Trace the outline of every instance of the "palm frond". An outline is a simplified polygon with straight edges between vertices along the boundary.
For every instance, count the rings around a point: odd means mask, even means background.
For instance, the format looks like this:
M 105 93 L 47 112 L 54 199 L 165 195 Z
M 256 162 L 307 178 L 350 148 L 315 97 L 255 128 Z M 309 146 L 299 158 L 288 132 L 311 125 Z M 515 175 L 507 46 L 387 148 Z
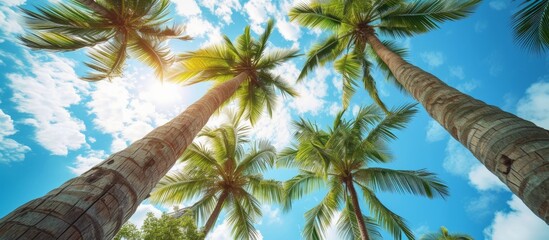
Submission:
M 237 173 L 243 172 L 244 173 L 249 173 L 253 174 L 262 172 L 273 166 L 276 155 L 276 149 L 271 145 L 269 141 L 263 140 L 259 140 L 249 151 L 249 152 L 239 164 L 236 170 Z
M 305 214 L 305 223 L 303 231 L 303 237 L 306 239 L 317 239 L 324 238 L 324 230 L 330 226 L 332 218 L 334 217 L 337 210 L 340 206 L 342 202 L 343 189 L 341 183 L 336 181 L 331 181 L 329 190 L 326 195 L 318 205 L 309 210 Z
M 127 41 L 126 36 L 122 35 L 111 40 L 106 43 L 93 48 L 88 53 L 88 55 L 93 61 L 85 64 L 92 69 L 96 72 L 87 73 L 89 74 L 82 79 L 90 81 L 97 81 L 105 79 L 109 79 L 110 80 L 115 77 L 120 77 L 123 73 L 126 57 L 127 59 Z
M 312 28 L 329 29 L 333 30 L 338 28 L 342 24 L 342 20 L 337 16 L 325 11 L 320 4 L 313 4 L 309 5 L 305 4 L 299 4 L 291 9 L 288 14 L 291 21 L 296 21 L 300 24 L 307 27 Z
M 324 184 L 324 178 L 321 176 L 312 172 L 300 171 L 300 173 L 284 183 L 284 190 L 285 194 L 283 208 L 284 211 L 289 211 L 292 205 L 292 201 L 300 199 L 305 195 L 310 193 L 321 188 Z
M 253 225 L 253 217 L 249 212 L 245 210 L 246 206 L 243 206 L 244 202 L 237 200 L 233 200 L 232 204 L 227 213 L 227 219 L 232 228 L 231 231 L 235 239 L 250 239 L 254 240 L 260 238 L 258 233 Z
M 448 187 L 434 174 L 423 169 L 419 170 L 395 170 L 383 168 L 370 168 L 366 169 L 360 169 L 353 174 L 356 181 L 365 186 L 368 186 L 375 190 L 387 191 L 401 193 L 408 193 L 425 196 L 431 198 L 438 196 L 444 198 L 449 195 Z
M 519 11 L 513 14 L 512 19 L 512 23 L 515 33 L 515 37 L 518 43 L 526 48 L 535 52 L 544 52 L 549 49 L 549 0 L 534 0 L 532 1 L 524 1 Z
M 318 66 L 323 64 L 328 61 L 335 59 L 339 54 L 336 50 L 339 43 L 339 39 L 336 35 L 332 35 L 324 41 L 318 44 L 313 45 L 313 46 L 309 51 L 307 55 L 307 59 L 302 70 L 299 75 L 297 80 L 299 81 L 304 79 L 310 72 Z
M 375 142 L 379 140 L 379 139 L 387 141 L 392 139 L 396 139 L 396 135 L 391 131 L 394 130 L 403 129 L 407 123 L 411 120 L 412 117 L 417 111 L 414 104 L 409 104 L 393 109 L 391 109 L 390 113 L 385 116 L 382 121 L 377 124 L 373 129 L 371 129 L 368 135 L 364 140 L 370 142 Z
M 154 39 L 144 37 L 135 32 L 130 36 L 129 47 L 130 53 L 137 59 L 154 68 L 157 76 L 161 79 L 163 79 L 164 74 L 168 68 L 173 62 L 175 58 L 171 53 L 169 48 L 161 42 Z
M 378 91 L 375 80 L 373 78 L 371 74 L 371 67 L 372 65 L 369 60 L 363 57 L 361 60 L 362 60 L 362 64 L 360 64 L 362 67 L 363 73 L 362 80 L 364 87 L 368 93 L 371 99 L 386 113 L 390 112 L 389 111 L 379 96 Z
M 411 229 L 407 225 L 404 219 L 391 211 L 385 206 L 381 202 L 372 191 L 365 187 L 359 184 L 362 191 L 365 199 L 369 205 L 370 212 L 374 217 L 377 221 L 379 225 L 388 231 L 395 239 L 399 240 L 402 238 L 402 234 L 406 235 L 407 238 L 411 240 L 416 239 Z
M 178 204 L 186 200 L 190 200 L 201 195 L 205 191 L 215 185 L 214 182 L 207 176 L 200 176 L 198 175 L 190 176 L 185 173 L 178 172 L 167 176 L 164 176 L 152 192 L 150 197 L 151 201 L 157 203 L 161 202 L 165 204 Z
M 438 28 L 439 24 L 445 21 L 461 19 L 469 15 L 480 2 L 480 0 L 467 0 L 463 1 L 459 0 L 427 0 L 423 1 L 415 0 L 416 1 L 403 3 L 390 11 L 384 12 L 380 19 L 381 23 L 380 25 L 386 28 L 389 28 L 394 25 L 401 29 L 405 26 L 407 33 L 414 34 L 423 33 Z
M 350 54 L 344 55 L 339 59 L 334 62 L 334 67 L 337 72 L 342 75 L 343 91 L 342 100 L 344 110 L 348 107 L 350 101 L 356 90 L 355 89 L 356 85 L 355 79 L 358 79 L 360 76 L 360 70 L 361 66 L 355 54 Z
M 255 177 L 250 176 L 248 185 L 251 191 L 251 194 L 259 200 L 269 204 L 277 203 L 281 203 L 283 198 L 283 185 L 280 181 L 272 180 L 265 180 L 259 176 L 253 176 Z
M 92 47 L 99 43 L 106 42 L 111 35 L 98 35 L 100 36 L 84 35 L 76 36 L 54 32 L 38 32 L 29 34 L 20 37 L 20 39 L 25 46 L 36 49 L 45 49 L 53 51 L 71 51 L 82 48 L 87 47 Z

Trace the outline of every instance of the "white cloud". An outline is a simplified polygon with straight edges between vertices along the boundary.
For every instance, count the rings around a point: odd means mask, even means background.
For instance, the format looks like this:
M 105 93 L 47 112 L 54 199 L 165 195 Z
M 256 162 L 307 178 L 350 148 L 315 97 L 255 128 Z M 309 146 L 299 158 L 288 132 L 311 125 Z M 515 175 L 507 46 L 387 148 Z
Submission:
M 508 190 L 507 186 L 499 180 L 499 178 L 492 173 L 482 164 L 478 164 L 473 167 L 472 168 L 468 175 L 469 183 L 477 189 L 481 191 L 492 190 Z
M 326 102 L 324 98 L 327 94 L 328 86 L 326 81 L 333 73 L 325 67 L 320 67 L 316 69 L 307 77 L 297 84 L 295 82 L 300 72 L 295 64 L 290 61 L 281 64 L 273 70 L 273 74 L 280 76 L 285 81 L 293 86 L 295 90 L 299 93 L 299 97 L 294 97 L 290 103 L 290 106 L 294 109 L 296 109 L 299 114 L 309 113 L 313 115 L 316 115 L 322 111 Z
M 455 87 L 459 90 L 459 91 L 467 93 L 468 92 L 470 92 L 477 88 L 479 86 L 479 82 L 476 81 L 476 80 L 473 80 L 469 81 L 462 83 Z
M 0 3 L 1 4 L 12 7 L 13 6 L 18 6 L 23 4 L 27 1 L 25 0 L 2 0 Z
M 201 14 L 201 11 L 198 5 L 195 0 L 171 0 L 175 5 L 176 11 L 179 15 L 187 17 L 199 15 Z
M 449 68 L 449 69 L 451 76 L 454 76 L 458 78 L 459 79 L 464 79 L 465 77 L 465 76 L 464 72 L 463 67 L 459 66 L 453 66 Z
M 477 21 L 475 24 L 474 28 L 475 32 L 479 33 L 484 32 L 484 31 L 488 26 L 486 22 L 482 21 Z
M 78 79 L 73 69 L 75 64 L 70 60 L 50 54 L 38 54 L 34 55 L 24 52 L 24 54 L 27 66 L 19 66 L 24 68 L 28 75 L 18 74 L 8 74 L 7 77 L 10 81 L 9 85 L 13 92 L 12 100 L 16 105 L 15 109 L 20 112 L 29 114 L 31 117 L 24 120 L 23 122 L 36 128 L 35 129 L 36 141 L 45 148 L 56 155 L 66 155 L 69 150 L 74 150 L 78 149 L 85 144 L 85 137 L 83 133 L 85 126 L 82 121 L 73 117 L 68 109 L 81 101 L 80 93 L 87 93 L 88 83 Z
M 342 106 L 341 103 L 335 102 L 334 102 L 330 105 L 329 109 L 329 113 L 331 116 L 335 116 L 342 110 Z
M 273 207 L 270 205 L 265 204 L 261 206 L 262 218 L 258 224 L 259 225 L 263 225 L 261 224 L 265 223 L 270 226 L 272 226 L 272 224 L 278 224 L 282 223 L 281 216 L 281 212 L 279 208 Z
M 355 104 L 352 108 L 352 113 L 355 118 L 360 110 L 360 107 L 359 106 Z
M 507 202 L 512 211 L 506 212 L 502 211 L 496 212 L 495 217 L 491 225 L 484 230 L 485 239 L 495 240 L 499 240 L 503 239 L 508 240 L 521 240 L 525 239 L 532 240 L 544 240 L 549 239 L 549 226 L 542 220 L 531 212 L 531 210 L 517 197 L 513 195 L 511 200 Z
M 453 174 L 466 177 L 471 170 L 477 164 L 477 161 L 471 153 L 458 142 L 454 139 L 450 138 L 447 145 L 445 150 L 446 152 L 446 156 L 443 163 L 443 166 L 445 170 Z
M 517 106 L 517 111 L 518 115 L 533 122 L 539 126 L 549 130 L 549 76 L 546 76 L 543 80 L 533 84 L 526 90 L 526 95 L 519 100 Z
M 436 142 L 442 140 L 447 136 L 447 132 L 446 131 L 439 123 L 434 120 L 429 120 L 427 128 L 426 138 L 428 142 Z
M 104 81 L 94 84 L 95 88 L 91 93 L 91 100 L 86 104 L 90 113 L 94 115 L 93 123 L 97 129 L 104 133 L 111 134 L 113 138 L 110 150 L 113 152 L 124 148 L 130 143 L 142 137 L 156 127 L 170 120 L 178 114 L 191 103 L 190 97 L 203 95 L 201 91 L 197 91 L 196 87 L 191 86 L 185 87 L 167 82 L 161 83 L 149 72 L 144 72 L 141 70 L 131 70 L 132 74 L 120 79 L 116 79 L 111 82 Z
M 489 6 L 493 9 L 499 11 L 507 8 L 507 3 L 505 1 L 499 0 L 494 0 L 489 2 Z
M 488 193 L 482 193 L 479 197 L 473 200 L 467 204 L 466 209 L 468 213 L 473 219 L 480 220 L 492 214 L 493 214 L 493 209 L 491 207 L 495 203 L 496 203 L 498 199 L 497 198 L 494 194 Z
M 270 140 L 271 144 L 277 149 L 280 150 L 288 145 L 292 139 L 292 132 L 291 125 L 292 117 L 287 106 L 287 101 L 282 100 L 279 95 L 278 104 L 271 117 L 267 112 L 263 113 L 261 118 L 257 122 L 251 131 L 251 136 L 256 139 L 261 139 Z
M 14 140 L 6 137 L 13 135 L 17 132 L 13 124 L 13 121 L 10 115 L 5 114 L 0 108 L 0 163 L 8 163 L 14 161 L 22 161 L 25 157 L 25 153 L 31 149 L 28 146 L 21 144 Z
M 261 25 L 267 22 L 269 18 L 269 13 L 273 13 L 276 11 L 276 7 L 272 3 L 270 0 L 250 0 L 244 5 L 244 9 L 248 16 L 250 21 L 251 29 L 257 34 L 261 33 L 264 29 Z
M 232 18 L 231 18 L 233 11 L 239 11 L 242 7 L 239 1 L 237 0 L 226 0 L 222 1 L 214 0 L 201 0 L 201 5 L 202 5 L 206 7 L 213 13 L 217 16 L 222 18 L 224 22 L 228 24 L 232 23 Z
M 431 67 L 437 67 L 443 64 L 444 62 L 444 54 L 443 56 L 442 52 L 424 52 L 420 55 L 422 59 L 422 60 L 426 63 Z
M 20 14 L 9 7 L 0 5 L 0 29 L 1 33 L 0 36 L 4 35 L 4 40 L 16 41 L 15 37 L 20 34 L 24 33 L 24 29 L 21 25 L 22 21 Z M 14 0 L 6 2 L 9 4 L 19 4 L 17 0 L 13 1 Z
M 85 156 L 81 154 L 76 157 L 75 167 L 69 167 L 69 168 L 73 174 L 79 175 L 87 171 L 108 157 L 108 155 L 102 150 L 91 150 L 87 152 Z
M 229 224 L 227 219 L 225 219 L 222 223 L 214 227 L 211 231 L 206 237 L 206 240 L 221 240 L 234 239 L 231 233 L 231 228 Z M 257 240 L 263 240 L 263 237 L 260 231 L 257 231 L 257 236 L 258 234 Z
M 203 46 L 219 43 L 223 40 L 222 35 L 219 27 L 214 25 L 210 22 L 202 18 L 197 16 L 193 16 L 188 19 L 186 27 L 186 33 L 192 37 L 199 38 L 203 37 L 209 39 L 201 45 Z
M 152 205 L 150 204 L 143 203 L 141 204 L 140 204 L 136 210 L 136 211 L 128 221 L 132 223 L 138 227 L 136 228 L 141 228 L 146 218 L 147 213 L 151 212 L 156 217 L 160 217 L 162 213 L 162 211 L 161 211 Z
M 277 28 L 281 34 L 284 38 L 285 39 L 291 41 L 296 42 L 298 41 L 301 34 L 299 26 L 296 23 L 287 21 L 286 19 L 278 19 L 276 25 Z

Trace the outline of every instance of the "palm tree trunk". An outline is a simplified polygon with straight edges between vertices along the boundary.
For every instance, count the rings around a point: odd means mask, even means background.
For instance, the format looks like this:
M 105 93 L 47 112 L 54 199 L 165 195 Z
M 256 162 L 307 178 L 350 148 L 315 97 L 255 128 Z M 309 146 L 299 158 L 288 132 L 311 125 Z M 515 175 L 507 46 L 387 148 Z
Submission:
M 353 184 L 353 181 L 351 177 L 350 177 L 346 180 L 346 184 L 351 196 L 351 197 L 353 208 L 354 213 L 357 221 L 362 240 L 369 240 L 369 237 L 364 220 L 360 207 L 358 200 L 357 194 Z
M 225 200 L 228 195 L 227 192 L 223 191 L 220 196 L 216 205 L 212 213 L 208 219 L 205 225 L 204 230 L 206 236 L 214 225 L 221 211 L 223 204 Z
M 380 58 L 387 64 L 397 80 L 415 99 L 423 105 L 427 112 L 451 134 L 456 139 L 472 152 L 474 156 L 512 190 L 533 212 L 547 223 L 549 223 L 549 131 L 539 127 L 532 123 L 460 92 L 449 86 L 433 75 L 407 62 L 383 45 L 375 35 L 372 33 L 367 35 L 367 40 Z
M 225 101 L 231 97 L 246 77 L 244 73 L 228 81 L 213 88 L 204 96 L 171 121 L 157 128 L 125 149 L 112 155 L 104 161 L 81 175 L 66 182 L 58 188 L 53 190 L 42 197 L 33 200 L 21 206 L 0 220 L 0 239 L 111 239 L 125 222 L 132 216 L 138 206 L 147 196 L 160 179 L 164 176 L 202 128 L 216 109 Z

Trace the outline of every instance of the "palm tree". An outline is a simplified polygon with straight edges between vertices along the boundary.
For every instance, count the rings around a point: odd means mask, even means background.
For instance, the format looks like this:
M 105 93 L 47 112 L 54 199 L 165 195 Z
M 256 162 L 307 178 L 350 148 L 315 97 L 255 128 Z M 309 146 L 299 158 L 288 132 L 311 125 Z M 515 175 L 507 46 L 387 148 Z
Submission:
M 396 84 L 414 97 L 438 123 L 442 125 L 452 136 L 463 144 L 483 164 L 503 182 L 537 215 L 549 223 L 549 182 L 549 175 L 545 169 L 549 162 L 549 131 L 507 112 L 466 95 L 449 86 L 433 75 L 407 62 L 396 52 L 392 50 L 392 46 L 379 40 L 376 34 L 383 34 L 391 37 L 412 36 L 438 28 L 438 24 L 447 20 L 456 20 L 467 16 L 480 1 L 476 0 L 427 0 L 423 1 L 383 0 L 368 1 L 356 0 L 332 0 L 328 1 L 313 1 L 310 5 L 301 4 L 291 10 L 289 14 L 291 19 L 307 27 L 321 29 L 332 33 L 329 37 L 313 48 L 308 54 L 308 59 L 302 71 L 301 78 L 318 65 L 337 59 L 336 64 L 345 64 L 341 69 L 354 73 L 362 71 L 366 77 L 372 65 L 363 57 L 369 48 L 379 59 L 378 64 L 381 69 L 392 74 Z
M 270 203 L 279 203 L 282 195 L 282 182 L 263 179 L 262 172 L 273 166 L 276 155 L 276 149 L 267 141 L 259 141 L 252 144 L 247 136 L 248 127 L 241 125 L 233 117 L 232 121 L 221 126 L 213 129 L 207 127 L 197 136 L 206 138 L 206 144 L 195 142 L 186 150 L 181 159 L 185 165 L 181 170 L 163 178 L 151 193 L 151 200 L 156 203 L 173 204 L 199 199 L 189 209 L 194 212 L 197 220 L 208 218 L 203 229 L 206 234 L 211 230 L 222 210 L 226 210 L 228 220 L 231 225 L 233 234 L 236 239 L 258 239 L 258 233 L 253 226 L 254 220 L 261 216 L 261 202 Z
M 378 224 L 389 231 L 395 239 L 401 239 L 402 234 L 413 240 L 414 236 L 404 219 L 391 211 L 377 198 L 376 191 L 383 191 L 414 194 L 431 198 L 438 196 L 444 197 L 448 195 L 448 189 L 434 174 L 423 170 L 395 170 L 370 166 L 373 163 L 386 163 L 392 160 L 389 154 L 386 144 L 396 137 L 392 131 L 398 129 L 402 129 L 416 111 L 411 105 L 393 110 L 391 114 L 382 117 L 380 108 L 373 105 L 360 109 L 355 119 L 348 121 L 342 119 L 343 111 L 337 116 L 332 127 L 327 131 L 319 129 L 316 124 L 303 120 L 295 122 L 297 144 L 282 151 L 279 156 L 278 165 L 288 167 L 299 167 L 300 173 L 285 183 L 286 200 L 284 206 L 287 211 L 291 207 L 292 199 L 298 199 L 324 185 L 328 186 L 328 192 L 319 205 L 305 213 L 306 222 L 303 234 L 306 239 L 320 239 L 323 230 L 329 226 L 334 215 L 342 208 L 341 217 L 338 221 L 338 230 L 347 238 L 372 239 L 372 234 L 367 230 L 365 217 L 362 213 L 357 191 L 360 191 L 373 217 Z
M 513 19 L 513 27 L 515 32 L 516 38 L 520 44 L 527 48 L 536 52 L 544 52 L 549 49 L 549 0 L 526 0 L 521 3 L 522 6 L 519 11 L 513 14 L 512 21 Z
M 296 93 L 269 70 L 281 63 L 296 56 L 296 51 L 277 50 L 266 53 L 267 40 L 272 30 L 273 23 L 269 22 L 265 32 L 256 40 L 250 37 L 249 27 L 239 39 L 236 48 L 227 37 L 225 44 L 198 51 L 195 53 L 210 52 L 216 50 L 224 50 L 217 55 L 207 56 L 215 62 L 226 60 L 227 68 L 216 70 L 214 65 L 196 66 L 204 73 L 185 74 L 195 69 L 182 69 L 177 79 L 201 79 L 208 74 L 218 83 L 201 98 L 169 122 L 157 128 L 125 149 L 111 155 L 104 161 L 78 177 L 72 179 L 41 197 L 24 204 L 0 220 L 0 238 L 15 239 L 44 238 L 59 238 L 110 239 L 131 216 L 157 183 L 169 170 L 216 110 L 225 102 L 235 94 L 252 112 L 248 114 L 250 118 L 257 119 L 264 108 L 272 109 L 275 96 L 274 89 L 280 89 L 292 96 Z M 104 10 L 118 13 L 117 9 L 127 9 L 130 14 L 142 10 L 142 5 L 149 1 L 152 5 L 146 9 L 157 13 L 144 16 L 154 23 L 166 18 L 169 0 L 143 1 L 102 1 L 82 0 L 81 3 L 98 13 L 84 12 L 75 16 L 100 14 Z M 52 8 L 42 13 L 44 22 L 48 20 L 50 15 L 60 15 L 65 12 L 78 11 L 66 5 L 58 5 L 60 9 Z M 180 61 L 183 66 L 188 62 L 197 62 L 198 57 Z M 88 36 L 74 34 L 78 41 Z M 148 55 L 140 55 L 139 58 L 148 62 Z M 66 18 L 60 23 L 69 22 L 70 18 Z M 216 77 L 210 74 L 217 71 Z M 153 49 L 144 50 L 152 53 Z M 136 9 L 130 10 L 133 5 Z
M 443 226 L 441 226 L 440 231 L 439 233 L 430 233 L 425 235 L 420 238 L 420 240 L 472 240 L 474 239 L 470 236 L 465 234 L 459 234 L 461 233 L 455 234 L 449 234 L 448 229 Z
M 169 21 L 168 17 L 170 5 L 170 0 L 136 1 L 105 1 L 83 0 L 70 0 L 67 4 L 62 3 L 46 6 L 38 6 L 35 11 L 22 9 L 26 19 L 26 26 L 30 28 L 32 32 L 20 37 L 23 44 L 34 49 L 44 49 L 54 51 L 71 51 L 87 47 L 91 47 L 88 52 L 91 61 L 85 64 L 93 70 L 81 79 L 91 81 L 98 81 L 122 76 L 126 60 L 129 55 L 136 58 L 155 69 L 157 75 L 161 77 L 175 59 L 165 42 L 169 39 L 190 40 L 188 36 L 183 35 L 184 27 L 180 26 L 164 27 L 165 23 Z

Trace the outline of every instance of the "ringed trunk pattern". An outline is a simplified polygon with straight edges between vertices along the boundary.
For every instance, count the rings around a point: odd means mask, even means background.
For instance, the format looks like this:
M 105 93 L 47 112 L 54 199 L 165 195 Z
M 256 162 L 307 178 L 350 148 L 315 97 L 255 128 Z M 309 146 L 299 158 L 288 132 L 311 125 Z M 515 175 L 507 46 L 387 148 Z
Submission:
M 357 194 L 355 188 L 354 189 L 352 178 L 348 178 L 348 180 L 346 180 L 346 184 L 351 196 L 351 197 L 353 208 L 354 213 L 357 220 L 358 225 L 362 240 L 370 240 L 369 236 L 360 207 L 358 200 Z
M 443 126 L 453 137 L 464 145 L 483 164 L 514 192 L 533 212 L 547 223 L 549 223 L 549 131 L 512 114 L 473 98 L 449 86 L 433 75 L 407 62 L 383 45 L 373 32 L 367 35 L 367 39 L 378 56 L 387 64 L 397 80 L 418 102 L 422 104 L 431 117 Z
M 228 194 L 227 192 L 222 192 L 214 209 L 211 215 L 208 219 L 205 225 L 204 230 L 206 236 L 214 225 L 220 213 L 225 200 L 227 198 Z
M 210 90 L 200 99 L 171 121 L 157 128 L 122 151 L 113 154 L 105 160 L 80 176 L 72 179 L 41 197 L 33 200 L 21 206 L 0 220 L 0 239 L 111 239 L 125 222 L 132 216 L 138 206 L 147 196 L 160 179 L 164 176 L 202 128 L 216 109 L 225 101 L 231 97 L 238 87 L 247 78 L 244 72 L 231 80 L 217 86 Z

